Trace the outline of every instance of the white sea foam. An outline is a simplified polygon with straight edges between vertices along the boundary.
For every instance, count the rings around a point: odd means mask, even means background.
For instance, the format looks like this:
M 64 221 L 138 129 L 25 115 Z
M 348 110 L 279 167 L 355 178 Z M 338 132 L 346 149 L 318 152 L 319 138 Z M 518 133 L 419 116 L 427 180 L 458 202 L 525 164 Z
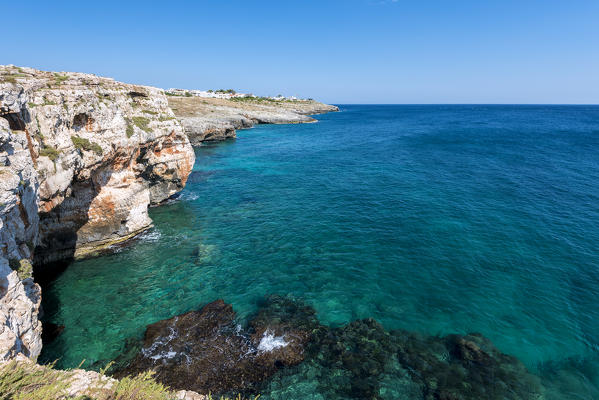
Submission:
M 157 242 L 161 237 L 161 233 L 156 228 L 149 230 L 139 235 L 139 239 L 146 242 Z
M 170 351 L 166 352 L 161 352 L 161 353 L 148 357 L 154 360 L 165 359 L 170 359 L 176 356 L 177 354 L 178 353 L 173 351 Z
M 180 199 L 186 201 L 193 201 L 198 199 L 199 197 L 200 196 L 196 193 L 192 192 L 188 192 L 181 194 Z
M 284 347 L 288 345 L 283 336 L 275 336 L 269 329 L 263 335 L 260 342 L 258 346 L 258 351 L 268 352 L 272 351 L 278 348 Z
M 171 341 L 177 337 L 177 331 L 173 327 L 169 327 L 169 335 L 160 337 L 155 340 L 150 347 L 141 349 L 142 354 L 146 357 L 155 360 L 157 360 L 165 358 L 169 359 L 174 357 L 178 354 L 173 351 L 169 345 L 168 351 L 158 349 L 161 347 L 167 346 Z M 175 324 L 177 320 L 177 317 L 175 317 Z

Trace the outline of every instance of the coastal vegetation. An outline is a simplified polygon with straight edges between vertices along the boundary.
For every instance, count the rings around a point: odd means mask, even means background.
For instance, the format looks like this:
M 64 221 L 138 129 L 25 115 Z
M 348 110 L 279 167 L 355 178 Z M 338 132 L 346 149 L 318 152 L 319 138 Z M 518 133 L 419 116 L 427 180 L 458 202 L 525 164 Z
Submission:
M 136 116 L 131 118 L 134 125 L 143 130 L 147 132 L 152 132 L 152 130 L 149 126 L 150 121 L 147 117 Z
M 10 258 L 9 261 L 9 265 L 12 270 L 17 271 L 18 276 L 21 280 L 26 279 L 32 277 L 33 272 L 33 268 L 31 263 L 28 259 L 24 259 Z
M 69 79 L 69 76 L 67 75 L 63 75 L 56 73 L 54 75 L 55 79 L 55 83 L 56 85 L 60 85 L 64 82 Z
M 130 120 L 128 119 L 126 119 L 126 134 L 129 139 L 134 134 L 134 130 L 133 125 L 132 125 Z
M 233 97 L 229 100 L 237 102 L 244 102 L 267 103 L 274 104 L 285 103 L 305 103 L 307 100 L 297 99 L 275 98 L 260 96 L 256 97 Z
M 59 154 L 59 151 L 51 146 L 43 145 L 39 153 L 40 156 L 45 156 L 49 158 L 50 158 L 50 160 L 54 161 L 58 158 Z
M 95 381 L 89 386 L 80 390 L 86 394 L 69 395 L 77 383 L 79 370 L 61 370 L 55 369 L 53 364 L 41 366 L 30 362 L 21 362 L 14 360 L 0 365 L 0 400 L 52 400 L 73 398 L 77 400 L 178 400 L 177 393 L 154 379 L 154 372 L 148 371 L 130 377 L 126 377 L 115 382 L 102 375 L 98 374 Z M 261 396 L 255 396 L 250 399 L 243 398 L 239 395 L 233 398 L 225 397 L 214 398 L 211 394 L 205 395 L 205 400 L 256 400 Z
M 72 144 L 78 149 L 88 151 L 92 151 L 98 155 L 102 155 L 103 151 L 100 145 L 94 142 L 89 141 L 88 139 L 77 136 L 71 136 Z
M 236 94 L 237 92 L 233 89 L 219 89 L 213 92 L 215 92 L 215 93 L 232 94 Z

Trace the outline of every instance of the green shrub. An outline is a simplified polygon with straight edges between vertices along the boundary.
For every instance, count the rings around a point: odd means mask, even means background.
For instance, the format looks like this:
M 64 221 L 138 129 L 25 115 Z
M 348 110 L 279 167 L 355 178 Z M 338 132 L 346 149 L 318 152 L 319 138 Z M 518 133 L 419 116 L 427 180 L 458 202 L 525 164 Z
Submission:
M 43 102 L 44 103 L 38 104 L 31 102 L 29 102 L 28 105 L 31 109 L 32 108 L 39 106 L 56 105 L 57 105 L 57 103 L 51 100 L 45 99 L 44 97 Z M 66 104 L 64 103 L 63 102 L 63 107 L 66 108 Z
M 16 78 L 22 78 L 30 76 L 21 72 L 23 71 L 18 69 L 16 70 L 20 72 L 18 73 L 10 72 L 0 76 L 0 79 L 6 82 L 12 83 L 15 84 L 17 83 Z
M 166 400 L 175 399 L 174 395 L 167 387 L 153 379 L 154 371 L 148 371 L 133 377 L 125 377 L 118 382 L 114 391 L 114 400 Z
M 139 128 L 147 132 L 152 132 L 153 130 L 148 126 L 150 122 L 150 120 L 145 117 L 137 116 L 132 118 L 132 122 Z
M 71 138 L 72 142 L 77 149 L 82 149 L 86 151 L 92 151 L 98 155 L 102 155 L 103 151 L 100 145 L 94 142 L 90 142 L 88 139 L 79 137 L 77 136 L 71 136 Z
M 193 95 L 189 92 L 185 92 L 185 97 L 192 97 Z
M 15 361 L 10 361 L 0 367 L 0 399 L 23 400 L 54 400 L 60 398 L 69 385 L 67 374 L 50 368 L 36 368 L 35 364 L 18 363 Z
M 134 130 L 133 126 L 129 120 L 127 120 L 126 133 L 127 137 L 129 138 L 134 135 Z
M 18 362 L 13 360 L 0 365 L 0 400 L 47 400 L 66 399 L 65 393 L 71 385 L 72 371 L 55 370 L 52 365 L 41 366 L 28 362 Z M 152 370 L 133 377 L 126 377 L 115 383 L 111 389 L 103 388 L 101 383 L 95 387 L 88 387 L 88 394 L 77 397 L 76 400 L 175 400 L 177 395 L 166 386 L 156 381 Z M 220 397 L 219 400 L 245 400 L 239 395 L 232 399 L 228 397 Z M 208 400 L 217 400 L 209 394 Z M 257 400 L 260 396 L 253 396 L 251 400 Z
M 69 76 L 65 75 L 61 75 L 57 73 L 54 74 L 55 83 L 58 85 L 60 85 L 64 82 L 69 79 Z
M 214 92 L 216 93 L 232 94 L 236 94 L 236 91 L 233 89 L 219 89 Z
M 144 113 L 152 115 L 158 115 L 158 112 L 157 112 L 150 110 L 143 110 Z
M 50 160 L 54 161 L 58 158 L 59 154 L 60 154 L 58 150 L 52 147 L 44 145 L 40 151 L 39 155 L 48 157 Z
M 12 270 L 17 271 L 18 278 L 22 280 L 32 277 L 33 272 L 33 268 L 31 262 L 25 258 L 21 259 L 13 258 L 9 258 L 9 265 Z

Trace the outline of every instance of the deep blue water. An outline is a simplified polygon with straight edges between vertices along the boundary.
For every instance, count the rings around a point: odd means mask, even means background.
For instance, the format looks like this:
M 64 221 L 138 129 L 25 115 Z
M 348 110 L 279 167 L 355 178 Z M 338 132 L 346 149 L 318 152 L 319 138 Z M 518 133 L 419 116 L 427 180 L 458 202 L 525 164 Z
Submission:
M 264 294 L 287 293 L 304 299 L 316 309 L 321 322 L 335 326 L 360 318 L 373 317 L 389 329 L 400 328 L 430 334 L 480 332 L 492 340 L 501 351 L 520 358 L 532 372 L 543 376 L 548 399 L 599 399 L 599 106 L 365 106 L 341 106 L 341 112 L 318 116 L 315 124 L 264 126 L 238 132 L 238 140 L 198 147 L 195 169 L 179 200 L 150 211 L 156 227 L 137 244 L 115 254 L 74 263 L 44 291 L 46 319 L 66 326 L 63 334 L 44 349 L 43 360 L 59 359 L 59 367 L 76 367 L 84 358 L 88 364 L 112 360 L 123 350 L 125 338 L 142 335 L 146 324 L 190 310 L 220 297 L 233 304 L 242 319 L 250 315 Z M 271 398 L 315 398 L 319 388 L 303 375 L 287 381 L 284 388 L 271 385 Z

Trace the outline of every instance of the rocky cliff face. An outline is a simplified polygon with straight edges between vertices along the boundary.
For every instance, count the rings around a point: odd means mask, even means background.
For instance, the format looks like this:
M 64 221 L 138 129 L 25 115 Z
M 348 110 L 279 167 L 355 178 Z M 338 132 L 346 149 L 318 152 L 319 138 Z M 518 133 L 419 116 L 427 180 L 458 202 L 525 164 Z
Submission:
M 194 154 L 189 142 L 170 108 L 162 90 L 154 88 L 130 85 L 88 74 L 72 73 L 49 73 L 26 68 L 0 67 L 0 114 L 8 123 L 13 135 L 24 135 L 31 160 L 37 172 L 37 191 L 40 225 L 36 259 L 42 263 L 90 254 L 111 244 L 133 236 L 151 225 L 147 210 L 149 206 L 158 204 L 182 189 L 194 163 Z
M 38 320 L 40 301 L 40 287 L 31 280 L 31 262 L 33 258 L 40 264 L 92 254 L 112 244 L 129 238 L 151 226 L 147 208 L 162 202 L 182 189 L 193 166 L 195 154 L 181 126 L 170 109 L 163 90 L 126 84 L 109 79 L 81 73 L 54 73 L 10 66 L 0 66 L 0 358 L 10 358 L 19 352 L 35 359 L 41 350 L 41 326 Z
M 11 359 L 20 354 L 36 359 L 40 354 L 42 347 L 41 333 L 42 327 L 38 319 L 41 301 L 41 290 L 31 277 L 22 278 L 17 271 L 11 269 L 6 259 L 0 257 L 0 360 L 6 360 Z
M 0 117 L 0 360 L 9 359 L 20 353 L 33 358 L 37 357 L 41 350 L 41 324 L 38 320 L 41 297 L 41 290 L 31 277 L 31 262 L 32 252 L 38 240 L 39 220 L 37 209 L 37 201 L 38 181 L 29 150 L 25 132 L 11 132 L 8 121 Z
M 308 115 L 338 111 L 338 107 L 313 101 L 278 101 L 243 99 L 233 100 L 209 98 L 169 96 L 169 103 L 177 117 L 181 122 L 191 142 L 195 145 L 205 141 L 217 141 L 236 137 L 236 130 L 249 128 L 257 124 L 277 124 L 317 122 Z

